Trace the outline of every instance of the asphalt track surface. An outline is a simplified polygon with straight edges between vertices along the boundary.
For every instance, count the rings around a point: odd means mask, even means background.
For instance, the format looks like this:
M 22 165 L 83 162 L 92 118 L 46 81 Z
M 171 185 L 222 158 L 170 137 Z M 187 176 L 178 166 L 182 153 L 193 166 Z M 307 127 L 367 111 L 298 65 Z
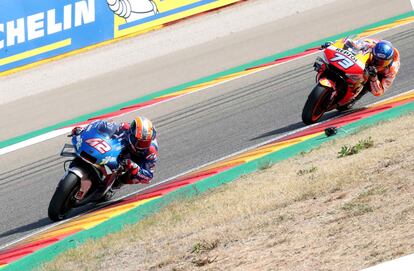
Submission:
M 125 66 L 117 71 L 99 75 L 56 89 L 0 106 L 0 116 L 8 116 L 1 119 L 0 132 L 0 141 L 45 127 L 130 100 L 161 90 L 184 83 L 253 61 L 271 55 L 353 29 L 410 11 L 412 8 L 408 0 L 387 0 L 343 1 L 339 0 L 333 3 L 266 24 L 242 31 L 183 50 L 151 60 Z M 38 77 L 38 82 L 59 80 L 46 74 Z M 50 69 L 58 69 L 58 65 L 63 65 L 71 58 L 48 65 Z M 116 43 L 111 46 L 121 46 L 130 42 L 126 39 L 122 44 Z M 111 55 L 107 61 L 109 66 L 116 56 Z M 175 40 L 162 40 L 166 46 Z M 58 75 L 62 77 L 72 77 L 71 73 Z M 30 85 L 37 84 L 29 80 Z M 25 91 L 19 88 L 16 92 Z M 272 1 L 270 0 L 254 0 L 258 1 Z M 187 23 L 194 23 L 191 19 Z M 24 74 L 31 71 L 27 70 Z
M 245 77 L 193 94 L 115 119 L 117 121 L 127 121 L 137 114 L 144 115 L 154 120 L 158 130 L 160 147 L 160 158 L 154 183 L 160 181 L 188 170 L 265 141 L 278 135 L 304 126 L 301 121 L 301 111 L 307 96 L 314 85 L 315 74 L 312 70 L 312 64 L 316 55 L 312 55 Z M 51 223 L 47 217 L 47 207 L 57 183 L 63 173 L 63 159 L 57 155 L 67 138 L 63 136 L 13 152 L 0 158 L 0 191 L 1 195 L 0 204 L 1 208 L 0 245 L 7 243 Z M 390 40 L 399 48 L 402 58 L 402 67 L 392 89 L 380 99 L 386 98 L 413 89 L 414 79 L 411 72 L 414 66 L 414 31 L 412 24 L 381 33 L 377 36 Z M 371 103 L 379 100 L 368 93 L 357 106 Z M 119 191 L 118 196 L 137 190 L 141 186 L 129 186 Z M 325 117 L 333 117 L 338 113 L 332 113 Z

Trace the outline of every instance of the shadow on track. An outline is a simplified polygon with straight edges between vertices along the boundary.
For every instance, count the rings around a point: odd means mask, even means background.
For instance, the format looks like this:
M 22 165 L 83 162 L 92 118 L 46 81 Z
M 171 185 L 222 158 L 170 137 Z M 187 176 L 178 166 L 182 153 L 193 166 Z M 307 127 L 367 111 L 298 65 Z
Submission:
M 302 122 L 296 122 L 298 123 L 290 124 L 289 125 L 270 131 L 266 132 L 256 137 L 250 139 L 250 141 L 254 141 L 260 139 L 266 138 L 272 136 L 280 135 L 286 133 L 302 128 L 306 127 L 306 125 Z M 344 112 L 332 111 L 334 112 L 329 112 L 324 114 L 324 115 L 319 122 L 331 119 L 331 118 L 343 115 L 344 115 L 351 112 L 350 111 Z
M 298 123 L 290 124 L 290 125 L 267 132 L 260 135 L 249 140 L 251 141 L 255 141 L 255 140 L 264 138 L 281 134 L 298 129 L 306 126 L 304 124 L 303 122 L 296 122 Z
M 250 141 L 255 141 L 253 140 L 261 139 L 272 136 L 281 135 L 285 133 L 291 132 L 298 129 L 306 127 L 306 126 L 302 121 L 294 123 L 281 128 L 267 132 L 255 137 L 250 139 Z M 346 112 L 342 112 L 334 111 L 333 112 L 329 112 L 324 115 L 319 122 L 331 119 L 331 118 L 347 114 L 350 111 Z
M 47 225 L 51 223 L 51 220 L 48 218 L 43 218 L 33 223 L 32 223 L 18 227 L 0 234 L 0 238 L 6 237 L 14 234 L 21 233 L 37 229 Z
M 34 222 L 30 223 L 13 229 L 2 233 L 0 234 L 0 238 L 2 238 L 10 236 L 16 234 L 21 234 L 27 232 L 33 231 L 44 227 L 45 226 L 51 225 L 55 222 L 51 221 L 48 217 L 46 217 Z M 79 207 L 73 210 L 68 214 L 67 218 L 72 218 L 76 216 L 81 214 L 85 214 L 91 211 L 97 210 L 101 208 L 105 207 L 110 204 L 101 204 L 100 206 L 96 206 L 96 205 L 91 203 L 81 207 Z

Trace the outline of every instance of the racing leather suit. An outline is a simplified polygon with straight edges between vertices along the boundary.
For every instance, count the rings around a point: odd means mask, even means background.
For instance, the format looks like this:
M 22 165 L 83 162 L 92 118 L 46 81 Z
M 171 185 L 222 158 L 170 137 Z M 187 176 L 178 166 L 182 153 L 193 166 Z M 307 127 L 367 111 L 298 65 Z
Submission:
M 130 123 L 124 122 L 118 126 L 117 133 L 122 136 L 126 147 L 119 157 L 121 163 L 125 165 L 129 170 L 129 176 L 124 176 L 128 178 L 122 180 L 125 183 L 130 184 L 134 184 L 141 183 L 148 184 L 152 180 L 155 169 L 156 163 L 158 159 L 158 143 L 156 138 L 153 139 L 149 148 L 141 151 L 136 152 L 129 148 L 128 136 L 127 134 L 130 127 Z
M 383 67 L 378 67 L 372 64 L 371 65 L 373 57 L 371 54 L 370 62 L 367 64 L 374 66 L 377 70 L 377 75 L 369 78 L 369 90 L 372 94 L 376 96 L 380 96 L 384 94 L 391 86 L 399 70 L 400 66 L 400 58 L 398 49 L 394 48 L 393 61 L 389 66 Z M 366 38 L 355 41 L 362 49 L 368 53 L 371 53 L 373 49 L 379 40 L 367 38 Z

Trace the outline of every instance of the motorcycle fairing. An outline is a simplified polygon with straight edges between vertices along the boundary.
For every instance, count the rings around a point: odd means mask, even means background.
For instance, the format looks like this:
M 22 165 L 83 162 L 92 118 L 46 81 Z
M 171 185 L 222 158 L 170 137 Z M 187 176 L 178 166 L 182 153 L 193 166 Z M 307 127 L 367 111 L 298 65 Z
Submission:
M 116 178 L 114 172 L 119 168 L 118 157 L 124 148 L 122 139 L 114 136 L 116 126 L 106 125 L 102 125 L 102 121 L 97 121 L 92 123 L 78 135 L 72 137 L 72 145 L 66 144 L 62 150 L 61 155 L 76 157 L 71 164 L 67 172 L 71 171 L 80 178 L 80 188 L 75 197 L 79 202 L 83 200 L 93 185 L 104 188 L 104 193 L 111 187 Z M 99 183 L 93 183 L 94 179 L 100 180 Z M 67 152 L 64 150 L 70 148 L 72 152 Z M 83 166 L 78 166 L 80 162 Z M 79 158 L 84 162 L 82 164 Z M 86 166 L 87 163 L 90 167 Z
M 358 48 L 357 44 L 350 40 L 346 38 L 334 42 L 334 43 L 324 50 L 324 60 L 328 60 L 329 65 L 333 66 L 339 71 L 343 73 L 347 87 L 338 93 L 341 93 L 338 98 L 337 104 L 341 106 L 350 102 L 362 90 L 363 86 L 367 79 L 365 72 L 365 68 L 370 56 L 369 51 Z
M 113 170 L 117 169 L 119 165 L 117 159 L 119 155 L 125 147 L 121 138 L 113 137 L 113 130 L 103 130 L 100 120 L 90 124 L 86 130 L 82 131 L 80 135 L 72 138 L 72 143 L 78 156 L 101 170 L 104 175 L 108 175 L 112 173 Z
M 326 78 L 320 78 L 319 80 L 319 84 L 321 85 L 332 89 L 335 90 L 335 85 L 334 81 L 330 80 Z

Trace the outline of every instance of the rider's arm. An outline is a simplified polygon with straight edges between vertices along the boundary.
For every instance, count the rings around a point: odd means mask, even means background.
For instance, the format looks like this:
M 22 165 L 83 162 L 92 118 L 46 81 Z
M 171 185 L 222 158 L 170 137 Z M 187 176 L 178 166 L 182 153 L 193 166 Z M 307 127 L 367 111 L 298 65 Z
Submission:
M 146 168 L 153 173 L 155 169 L 156 162 L 158 161 L 158 142 L 156 138 L 151 142 L 151 144 L 146 157 Z
M 117 132 L 124 132 L 130 129 L 130 123 L 126 122 L 122 122 L 118 125 Z
M 130 159 L 126 159 L 122 162 L 130 173 L 131 175 L 130 181 L 129 179 L 128 184 L 136 184 L 141 183 L 148 184 L 152 180 L 154 171 L 155 171 L 155 166 L 158 159 L 158 150 L 157 145 L 153 143 L 150 148 L 148 153 L 143 162 L 139 165 Z
M 147 155 L 143 164 L 143 166 L 138 174 L 141 183 L 148 183 L 152 180 L 155 169 L 156 163 L 158 159 L 158 148 L 156 140 L 155 140 L 150 147 Z
M 153 172 L 150 171 L 146 169 L 144 164 L 142 167 L 130 159 L 126 159 L 122 161 L 126 169 L 130 174 L 130 177 L 127 182 L 129 184 L 134 184 L 143 183 L 148 184 L 151 180 L 153 177 Z
M 377 77 L 374 77 L 370 78 L 370 82 L 371 92 L 376 96 L 380 96 L 384 94 L 392 85 L 395 78 L 399 70 L 400 66 L 400 61 L 398 51 L 396 51 L 396 55 L 394 60 L 392 64 L 389 68 L 387 68 L 383 78 L 379 81 Z

